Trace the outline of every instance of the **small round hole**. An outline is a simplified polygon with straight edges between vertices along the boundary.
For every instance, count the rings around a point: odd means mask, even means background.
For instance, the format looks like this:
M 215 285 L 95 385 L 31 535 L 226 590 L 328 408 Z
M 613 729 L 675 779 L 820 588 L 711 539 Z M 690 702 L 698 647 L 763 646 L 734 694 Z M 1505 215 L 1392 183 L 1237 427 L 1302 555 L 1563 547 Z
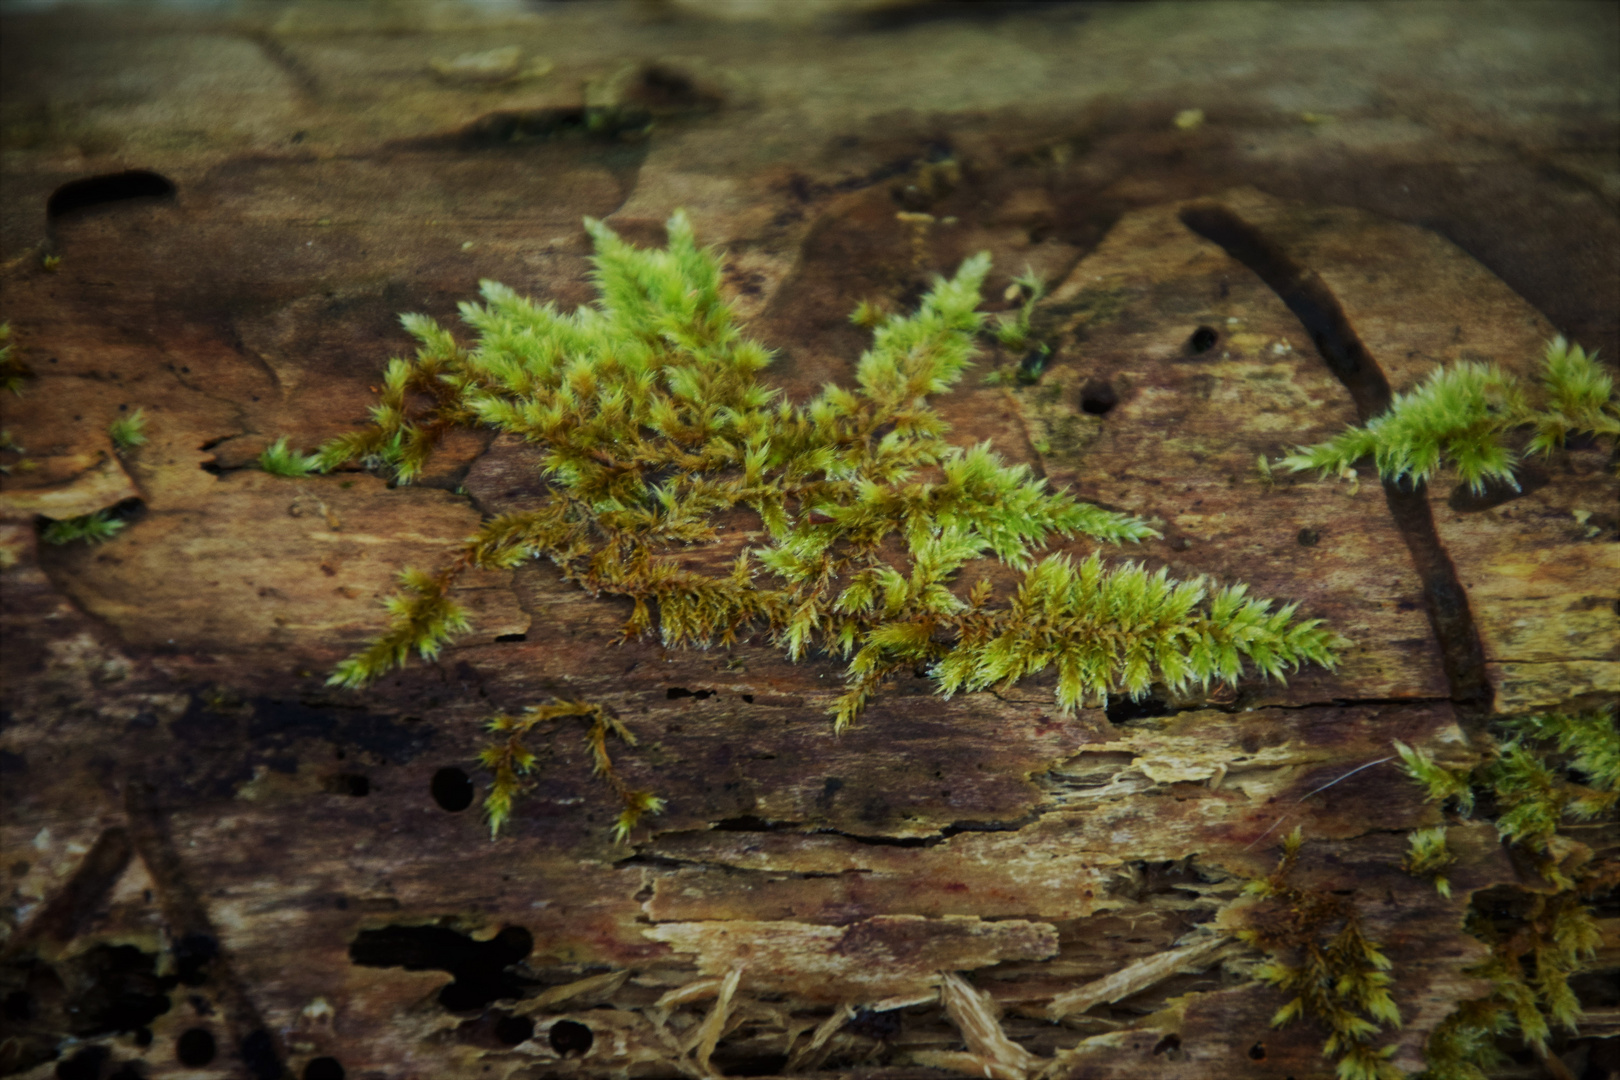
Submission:
M 309 1060 L 302 1073 L 302 1080 L 345 1080 L 346 1073 L 344 1067 L 335 1057 L 323 1056 Z
M 189 1068 L 199 1068 L 207 1065 L 214 1060 L 217 1050 L 215 1038 L 208 1030 L 201 1028 L 193 1028 L 186 1031 L 179 1036 L 176 1043 L 176 1056 L 180 1063 Z
M 508 1015 L 500 1018 L 495 1025 L 495 1034 L 497 1039 L 507 1046 L 516 1046 L 533 1037 L 534 1029 L 534 1022 L 526 1017 Z
M 1207 352 L 1215 346 L 1219 339 L 1219 334 L 1215 329 L 1206 325 L 1198 326 L 1188 340 L 1187 347 L 1194 354 L 1201 354 Z
M 1304 547 L 1312 547 L 1319 543 L 1322 534 L 1319 529 L 1312 527 L 1305 527 L 1298 531 L 1296 538 L 1298 545 Z
M 431 781 L 430 792 L 436 804 L 445 811 L 454 813 L 464 811 L 471 805 L 474 795 L 474 788 L 470 778 L 462 769 L 454 767 L 445 767 L 436 771 Z
M 1263 1042 L 1257 1042 L 1248 1050 L 1248 1056 L 1253 1060 L 1259 1061 L 1267 1059 L 1267 1052 Z
M 1107 382 L 1099 380 L 1090 380 L 1082 386 L 1080 394 L 1080 406 L 1083 412 L 1092 415 L 1103 416 L 1109 413 L 1119 402 L 1118 392 Z
M 574 1054 L 582 1055 L 588 1052 L 594 1041 L 594 1036 L 589 1027 L 576 1021 L 563 1019 L 553 1024 L 549 1032 L 548 1039 L 554 1051 L 563 1056 Z
M 520 926 L 506 926 L 501 929 L 492 940 L 491 944 L 498 947 L 504 955 L 506 964 L 517 963 L 527 958 L 534 949 L 534 938 L 530 931 Z

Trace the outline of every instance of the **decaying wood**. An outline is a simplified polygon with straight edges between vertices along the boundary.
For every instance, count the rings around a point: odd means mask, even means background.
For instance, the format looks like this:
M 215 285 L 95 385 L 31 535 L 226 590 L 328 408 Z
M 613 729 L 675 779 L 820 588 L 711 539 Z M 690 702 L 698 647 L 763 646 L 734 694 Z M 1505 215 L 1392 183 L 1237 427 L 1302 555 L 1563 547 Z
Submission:
M 1190 208 L 1216 206 L 1247 223 L 1322 282 L 1391 386 L 1404 389 L 1441 362 L 1484 359 L 1528 377 L 1547 336 L 1578 323 L 1612 349 L 1603 270 L 1488 268 L 1430 228 L 1397 191 L 1410 149 L 1347 117 L 1344 149 L 1254 130 L 1175 130 L 1180 90 L 1160 87 L 1103 114 L 1078 109 L 1109 82 L 1020 102 L 916 64 L 856 120 L 791 46 L 720 34 L 652 71 L 602 55 L 594 13 L 512 26 L 388 24 L 295 3 L 264 24 L 218 31 L 258 95 L 255 125 L 195 142 L 200 106 L 180 96 L 109 151 L 93 108 L 81 126 L 46 108 L 39 143 L 8 150 L 3 313 L 34 376 L 4 408 L 6 431 L 37 466 L 0 483 L 5 649 L 4 797 L 6 1070 L 43 1078 L 84 1045 L 162 1076 L 303 1075 L 329 1057 L 350 1077 L 800 1075 L 1210 1078 L 1328 1075 L 1318 1026 L 1269 1027 L 1278 996 L 1253 980 L 1242 884 L 1272 870 L 1281 836 L 1303 830 L 1302 881 L 1351 896 L 1396 969 L 1395 1064 L 1417 1070 L 1427 1033 L 1485 984 L 1467 973 L 1485 951 L 1461 926 L 1471 896 L 1522 879 L 1486 823 L 1453 826 L 1452 897 L 1399 869 L 1408 831 L 1441 819 L 1388 759 L 1395 738 L 1462 764 L 1485 717 L 1620 694 L 1616 485 L 1604 449 L 1580 445 L 1526 467 L 1523 491 L 1477 499 L 1438 484 L 1398 516 L 1374 476 L 1323 479 L 1256 467 L 1357 420 L 1357 400 L 1263 276 L 1185 222 Z M 860 299 L 908 305 L 930 275 L 983 248 L 995 255 L 990 305 L 1027 261 L 1056 285 L 1039 314 L 1057 349 L 1037 384 L 969 384 L 938 402 L 960 443 L 983 441 L 1085 499 L 1154 519 L 1165 537 L 1111 554 L 1296 602 L 1350 639 L 1341 667 L 1108 713 L 1058 714 L 1043 680 L 942 703 L 920 674 L 888 683 L 858 727 L 835 739 L 826 714 L 843 669 L 831 658 L 793 665 L 762 641 L 703 653 L 617 640 L 628 605 L 580 593 L 546 565 L 467 575 L 457 591 L 476 627 L 441 655 L 355 693 L 325 687 L 329 667 L 376 632 L 399 568 L 435 565 L 487 516 L 543 495 L 532 452 L 514 440 L 457 435 L 414 488 L 356 471 L 289 481 L 251 467 L 277 435 L 304 447 L 363 422 L 401 310 L 449 317 L 484 276 L 568 305 L 588 300 L 584 214 L 649 244 L 678 204 L 730 255 L 728 282 L 792 397 L 849 376 L 864 339 L 846 316 Z M 543 765 L 498 842 L 454 788 L 473 784 L 483 717 L 558 697 L 604 703 L 641 741 L 615 758 L 628 780 L 669 800 L 623 847 L 609 840 L 614 808 L 574 727 L 535 743 Z M 163 171 L 179 194 L 45 217 L 59 184 L 135 165 Z M 610 83 L 662 109 L 645 139 L 601 139 L 569 127 Z M 1619 236 L 1601 182 L 1569 192 L 1557 222 L 1515 220 L 1519 237 Z M 87 39 L 158 72 L 167 35 L 200 49 L 187 27 L 121 15 Z M 35 522 L 111 507 L 127 514 L 124 534 L 101 546 L 42 546 Z M 70 74 L 92 65 L 51 23 L 13 22 Z M 1364 201 L 1311 195 L 1354 168 L 1394 179 Z M 1134 74 L 1128 18 L 1110 15 L 1060 41 L 1096 34 Z M 105 424 L 134 407 L 149 416 L 147 446 L 115 453 Z M 1466 599 L 1466 620 L 1447 604 L 1419 550 L 1442 553 Z M 511 81 L 469 81 L 476 57 L 514 42 Z M 212 1061 L 187 1070 L 176 1046 L 199 1027 L 220 1043 Z M 1620 921 L 1605 913 L 1599 971 L 1620 964 Z M 1481 152 L 1471 136 L 1433 150 L 1446 169 Z M 1584 176 L 1581 152 L 1553 147 L 1545 169 Z M 47 103 L 76 85 L 29 62 Z M 663 56 L 655 31 L 628 26 L 628 51 Z M 1496 275 L 1567 307 L 1552 321 Z M 1478 217 L 1441 201 L 1429 208 L 1464 234 Z M 927 28 L 981 58 L 1004 45 Z M 851 33 L 873 71 L 898 60 Z M 1523 145 L 1503 135 L 1500 169 L 1519 169 Z M 139 1015 L 106 1020 L 105 1002 L 120 992 Z M 1583 1033 L 1612 1034 L 1612 1013 L 1597 1009 Z

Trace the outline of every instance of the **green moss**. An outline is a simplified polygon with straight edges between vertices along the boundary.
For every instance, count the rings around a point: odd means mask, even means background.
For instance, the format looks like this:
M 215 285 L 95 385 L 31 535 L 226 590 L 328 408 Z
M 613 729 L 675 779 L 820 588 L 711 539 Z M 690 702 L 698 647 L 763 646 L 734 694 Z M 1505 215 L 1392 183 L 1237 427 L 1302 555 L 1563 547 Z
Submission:
M 619 777 L 606 747 L 609 736 L 615 737 L 631 747 L 638 742 L 630 730 L 600 704 L 564 700 L 549 706 L 532 707 L 516 718 L 501 713 L 487 721 L 488 730 L 502 737 L 481 752 L 480 761 L 495 777 L 484 806 L 493 837 L 508 819 L 523 776 L 534 770 L 537 759 L 522 740 L 539 725 L 573 717 L 589 722 L 585 740 L 592 754 L 593 772 L 614 791 L 622 807 L 613 829 L 614 838 L 624 843 L 643 816 L 661 812 L 665 802 L 649 791 L 632 789 Z
M 9 391 L 20 397 L 25 380 L 33 376 L 33 371 L 14 352 L 9 323 L 0 323 L 0 390 Z
M 1426 481 L 1449 459 L 1461 480 L 1477 493 L 1492 479 L 1519 488 L 1513 471 L 1520 457 L 1506 441 L 1513 431 L 1527 428 L 1531 433 L 1526 452 L 1549 454 L 1573 435 L 1586 434 L 1614 439 L 1620 436 L 1620 409 L 1615 404 L 1612 378 L 1582 349 L 1558 336 L 1546 346 L 1538 407 L 1517 378 L 1494 365 L 1465 362 L 1435 370 L 1424 383 L 1409 392 L 1396 395 L 1388 410 L 1361 427 L 1353 427 L 1329 442 L 1301 449 L 1282 463 L 1297 472 L 1316 468 L 1322 475 L 1341 474 L 1362 457 L 1373 456 L 1382 479 Z
M 1468 769 L 1442 767 L 1425 751 L 1395 743 L 1407 772 L 1453 812 L 1466 818 L 1479 805 L 1490 809 L 1498 835 L 1545 884 L 1499 889 L 1472 899 L 1466 928 L 1491 948 L 1490 960 L 1469 973 L 1490 979 L 1493 991 L 1487 997 L 1463 1003 L 1428 1039 L 1426 1080 L 1477 1080 L 1502 1059 L 1497 1038 L 1514 1033 L 1543 1055 L 1553 1027 L 1575 1031 L 1582 1011 L 1569 980 L 1584 969 L 1602 939 L 1588 901 L 1620 883 L 1620 861 L 1601 857 L 1566 829 L 1600 818 L 1612 818 L 1620 792 L 1620 736 L 1613 708 L 1583 713 L 1547 713 L 1499 720 L 1479 763 Z M 1414 833 L 1408 869 L 1429 875 L 1442 867 L 1436 860 L 1440 850 L 1425 834 L 1445 833 L 1443 827 Z
M 137 408 L 133 413 L 115 419 L 107 428 L 108 434 L 116 448 L 121 451 L 133 449 L 147 443 L 148 439 L 144 432 L 146 422 L 143 409 Z
M 42 533 L 42 540 L 53 545 L 62 545 L 82 541 L 93 544 L 100 543 L 110 539 L 126 526 L 123 520 L 112 517 L 110 510 L 101 510 L 94 513 L 68 519 L 47 521 Z
M 1449 898 L 1451 894 L 1450 882 L 1443 872 L 1456 861 L 1447 844 L 1447 830 L 1443 825 L 1427 829 L 1417 830 L 1409 834 L 1409 851 L 1402 868 L 1415 875 L 1430 878 L 1440 896 Z
M 929 398 L 952 389 L 972 360 L 984 319 L 975 309 L 990 260 L 977 255 L 931 289 L 912 316 L 862 314 L 875 328 L 851 389 L 831 384 L 805 405 L 791 404 L 755 378 L 770 363 L 769 351 L 743 335 L 720 291 L 720 259 L 698 247 L 684 214 L 671 218 L 667 250 L 639 250 L 589 219 L 600 302 L 564 314 L 485 281 L 482 304 L 462 304 L 461 315 L 478 336 L 467 346 L 426 316 L 404 316 L 404 326 L 421 343 L 415 358 L 390 361 L 372 427 L 326 443 L 312 461 L 325 470 L 354 459 L 410 482 L 451 427 L 481 425 L 520 436 L 540 449 L 550 497 L 541 509 L 493 518 L 438 573 L 411 573 L 387 634 L 336 670 L 333 682 L 356 687 L 417 652 L 429 658 L 467 621 L 447 593 L 465 567 L 508 567 L 543 556 L 583 589 L 629 600 L 626 638 L 655 632 L 670 647 L 705 647 L 765 635 L 795 660 L 820 652 L 847 659 L 846 688 L 831 710 L 838 729 L 851 724 L 889 673 L 926 666 L 943 694 L 1007 685 L 1051 667 L 1058 673 L 1057 706 L 1066 712 L 1115 694 L 1142 695 L 1155 680 L 1175 689 L 1236 681 L 1250 668 L 1277 678 L 1305 661 L 1332 666 L 1340 640 L 1317 622 L 1201 578 L 1183 582 L 1141 568 L 1041 554 L 1046 543 L 1082 536 L 1111 544 L 1157 535 L 1143 520 L 1081 503 L 982 446 L 953 446 Z M 749 514 L 767 539 L 715 573 L 687 568 L 680 552 L 719 540 L 719 516 Z M 964 589 L 963 572 L 992 558 L 1024 574 L 1014 594 L 998 601 L 985 581 Z
M 994 328 L 994 336 L 1001 345 L 1015 353 L 1022 353 L 1031 347 L 1031 319 L 1037 304 L 1047 293 L 1045 282 L 1027 265 L 1024 273 L 1014 278 L 1007 292 L 1007 299 L 1023 299 L 1020 307 L 1015 311 L 1003 314 L 997 317 Z
M 314 455 L 300 455 L 288 449 L 288 439 L 282 436 L 260 453 L 257 462 L 260 469 L 271 474 L 291 478 L 305 477 L 315 470 L 317 463 Z
M 1297 1019 L 1311 1017 L 1326 1026 L 1330 1033 L 1322 1052 L 1335 1061 L 1338 1080 L 1397 1080 L 1402 1074 L 1388 1060 L 1394 1048 L 1373 1045 L 1384 1028 L 1401 1026 L 1399 1011 L 1389 992 L 1391 963 L 1378 945 L 1363 934 L 1360 913 L 1350 898 L 1296 885 L 1291 880 L 1304 839 L 1298 827 L 1284 842 L 1284 853 L 1272 875 L 1249 883 L 1245 891 L 1268 901 L 1239 938 L 1273 957 L 1256 969 L 1257 978 L 1292 996 L 1272 1018 L 1273 1026 L 1283 1026 Z

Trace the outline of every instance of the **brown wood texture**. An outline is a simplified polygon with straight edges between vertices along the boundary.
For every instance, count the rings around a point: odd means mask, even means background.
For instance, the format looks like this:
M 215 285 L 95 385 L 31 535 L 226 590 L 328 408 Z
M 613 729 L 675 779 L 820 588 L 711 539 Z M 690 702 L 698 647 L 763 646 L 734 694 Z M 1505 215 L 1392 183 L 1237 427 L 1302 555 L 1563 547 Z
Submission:
M 1615 354 L 1616 122 L 1605 7 L 1558 7 L 1538 47 L 1567 61 L 1554 109 L 1481 60 L 1444 82 L 1388 59 L 1355 76 L 1401 104 L 1331 96 L 1307 14 L 1279 12 L 1263 34 L 1211 6 L 1025 14 L 997 22 L 838 23 L 786 33 L 611 5 L 498 19 L 451 5 L 267 4 L 218 19 L 115 8 L 92 27 L 71 11 L 8 15 L 3 312 L 32 377 L 2 407 L 14 468 L 0 484 L 4 648 L 4 1071 L 38 1078 L 138 1061 L 150 1076 L 467 1077 L 750 1075 L 1254 1078 L 1330 1076 L 1318 1024 L 1268 1025 L 1282 998 L 1252 978 L 1260 954 L 1238 943 L 1245 881 L 1270 872 L 1283 834 L 1304 830 L 1300 881 L 1351 898 L 1396 967 L 1395 1064 L 1416 1071 L 1433 1025 L 1485 985 L 1464 973 L 1485 951 L 1461 926 L 1471 894 L 1524 880 L 1484 823 L 1453 827 L 1453 897 L 1400 870 L 1407 832 L 1441 818 L 1389 761 L 1395 738 L 1461 763 L 1488 717 L 1620 695 L 1620 516 L 1608 450 L 1584 444 L 1527 467 L 1522 493 L 1385 492 L 1374 475 L 1323 480 L 1255 466 L 1351 424 L 1374 373 L 1399 391 L 1450 360 L 1487 360 L 1527 377 L 1555 331 Z M 966 384 L 937 403 L 960 443 L 984 441 L 1086 499 L 1153 519 L 1165 537 L 1108 554 L 1297 603 L 1351 640 L 1341 666 L 1121 711 L 1059 715 L 1047 679 L 942 703 L 919 674 L 890 682 L 855 729 L 835 738 L 826 714 L 842 667 L 827 657 L 792 665 L 764 641 L 700 652 L 617 638 L 629 606 L 566 586 L 549 564 L 469 575 L 457 589 L 476 626 L 442 654 L 353 693 L 324 685 L 330 667 L 377 632 L 398 569 L 433 566 L 487 516 L 543 495 L 531 450 L 506 438 L 452 437 L 420 485 L 398 488 L 361 471 L 283 480 L 252 465 L 277 435 L 305 448 L 362 423 L 405 310 L 444 318 L 487 277 L 567 306 L 588 300 L 586 214 L 648 244 L 678 205 L 728 254 L 728 289 L 777 357 L 768 376 L 796 398 L 850 375 L 864 339 L 846 315 L 863 298 L 903 306 L 968 253 L 991 251 L 990 309 L 1025 263 L 1056 284 L 1037 321 L 1058 347 L 1038 384 Z M 498 841 L 454 790 L 484 794 L 482 719 L 561 697 L 606 704 L 641 740 L 613 751 L 626 777 L 669 801 L 621 847 L 608 834 L 616 809 L 572 720 L 536 741 L 542 768 Z M 1190 225 L 1202 211 L 1242 222 L 1320 282 L 1379 369 L 1348 386 L 1264 275 Z M 1478 43 L 1528 17 L 1437 6 L 1398 25 L 1408 49 Z M 139 167 L 161 173 L 175 193 L 47 212 L 62 184 Z M 128 526 L 105 545 L 42 545 L 37 522 L 115 506 Z M 605 102 L 653 117 L 647 134 L 591 133 L 584 109 Z M 150 442 L 117 454 L 105 426 L 139 407 Z M 1605 914 L 1598 972 L 1620 965 L 1620 920 Z M 1315 96 L 1340 102 L 1338 128 L 1298 118 Z M 1199 76 L 1206 126 L 1172 125 Z M 1023 74 L 1079 58 L 1094 65 L 1071 80 Z M 1583 1035 L 1614 1034 L 1613 1004 L 1592 1008 Z M 1230 74 L 1211 55 L 1252 55 L 1260 74 Z M 729 557 L 741 535 L 693 559 Z

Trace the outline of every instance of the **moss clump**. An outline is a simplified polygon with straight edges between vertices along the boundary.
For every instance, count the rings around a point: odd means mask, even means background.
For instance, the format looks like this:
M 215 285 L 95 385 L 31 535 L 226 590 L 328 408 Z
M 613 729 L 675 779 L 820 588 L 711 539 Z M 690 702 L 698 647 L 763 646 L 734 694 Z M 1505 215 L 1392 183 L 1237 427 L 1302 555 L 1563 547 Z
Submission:
M 110 539 L 126 527 L 126 522 L 113 516 L 111 510 L 101 510 L 90 514 L 62 520 L 47 520 L 40 538 L 51 545 L 62 545 L 82 541 L 92 544 L 100 543 Z
M 1272 676 L 1305 661 L 1333 663 L 1334 635 L 1242 593 L 1088 561 L 1076 570 L 1061 558 L 1034 559 L 1047 540 L 1084 534 L 1109 543 L 1157 535 L 1140 520 L 1077 502 L 986 449 L 952 446 L 927 398 L 953 387 L 974 354 L 979 290 L 989 259 L 978 255 L 926 296 L 915 316 L 885 318 L 859 365 L 855 390 L 830 385 L 806 406 L 790 405 L 755 380 L 770 354 L 741 335 L 721 294 L 718 258 L 697 247 L 686 218 L 675 215 L 668 250 L 638 250 L 592 221 L 601 304 L 563 315 L 486 281 L 483 304 L 461 307 L 481 339 L 469 350 L 425 316 L 406 316 L 403 323 L 423 345 L 415 359 L 391 361 L 373 428 L 332 441 L 315 458 L 324 469 L 358 458 L 410 481 L 450 426 L 482 423 L 542 445 L 553 496 L 543 510 L 497 517 L 483 528 L 445 575 L 415 578 L 396 614 L 424 627 L 456 629 L 444 589 L 461 565 L 504 566 L 544 555 L 585 588 L 631 599 L 627 636 L 657 628 L 666 644 L 706 646 L 764 629 L 796 659 L 817 648 L 852 657 L 850 696 L 837 707 L 841 725 L 854 717 L 878 670 L 935 663 L 943 692 L 1015 680 L 1055 663 L 1063 672 L 1058 703 L 1067 710 L 1118 691 L 1141 695 L 1155 676 L 1175 687 L 1238 679 L 1246 660 Z M 771 541 L 740 556 L 729 572 L 710 576 L 681 568 L 669 552 L 718 539 L 717 516 L 739 508 L 752 509 Z M 991 613 L 987 586 L 962 599 L 949 587 L 962 568 L 988 555 L 1027 573 L 1013 604 Z M 335 680 L 355 686 L 397 662 L 391 649 L 349 660 Z M 1065 640 L 1110 634 L 1109 645 L 1072 655 Z
M 1379 946 L 1364 935 L 1359 911 L 1350 898 L 1297 885 L 1291 879 L 1304 840 L 1298 827 L 1284 840 L 1284 853 L 1272 875 L 1250 882 L 1245 891 L 1267 901 L 1263 916 L 1237 935 L 1241 940 L 1274 956 L 1256 969 L 1257 978 L 1293 996 L 1271 1019 L 1278 1028 L 1300 1018 L 1314 1018 L 1331 1030 L 1322 1053 L 1335 1061 L 1338 1080 L 1398 1080 L 1403 1074 L 1388 1061 L 1394 1047 L 1377 1048 L 1373 1043 L 1385 1027 L 1399 1027 L 1402 1019 L 1389 991 L 1391 963 Z
M 289 449 L 287 437 L 280 437 L 262 452 L 256 461 L 260 469 L 271 474 L 291 478 L 305 477 L 315 470 L 317 462 L 313 455 L 301 455 Z
M 543 556 L 584 589 L 629 600 L 626 638 L 656 631 L 667 646 L 705 646 L 765 634 L 795 660 L 820 651 L 848 659 L 847 686 L 831 710 L 839 729 L 853 722 L 887 674 L 926 666 L 944 694 L 1008 684 L 1052 666 L 1058 673 L 1057 705 L 1066 712 L 1117 693 L 1144 695 L 1155 679 L 1175 689 L 1239 680 L 1247 665 L 1276 678 L 1305 661 L 1332 666 L 1340 639 L 1316 622 L 1202 579 L 1181 582 L 1131 566 L 1039 555 L 1048 541 L 1084 536 L 1109 544 L 1157 535 L 1144 521 L 1076 501 L 983 447 L 954 446 L 929 399 L 954 387 L 975 353 L 984 318 L 976 311 L 989 257 L 971 257 L 950 280 L 939 279 L 914 314 L 878 316 L 853 388 L 830 385 L 805 405 L 791 404 L 755 378 L 770 363 L 769 351 L 743 335 L 721 293 L 720 259 L 698 246 L 684 214 L 668 222 L 667 250 L 639 250 L 589 218 L 600 301 L 567 314 L 485 281 L 482 302 L 460 307 L 478 339 L 466 347 L 430 318 L 408 314 L 402 323 L 421 344 L 415 358 L 390 361 L 372 427 L 333 439 L 312 460 L 322 470 L 356 459 L 406 482 L 416 478 L 444 432 L 460 424 L 489 426 L 540 447 L 549 496 L 542 508 L 488 520 L 449 565 L 434 573 L 408 572 L 386 635 L 336 669 L 332 682 L 357 687 L 417 652 L 429 658 L 467 622 L 448 590 L 466 567 L 500 568 Z M 719 540 L 722 528 L 757 528 L 766 540 L 710 573 L 683 565 L 682 551 Z M 957 593 L 962 571 L 991 557 L 1025 574 L 1014 595 L 998 604 L 986 580 Z
M 146 420 L 143 409 L 137 408 L 133 413 L 118 418 L 108 425 L 107 432 L 115 447 L 120 451 L 131 450 L 147 443 L 148 439 L 145 433 Z
M 1466 928 L 1491 948 L 1491 958 L 1469 973 L 1490 979 L 1494 990 L 1487 997 L 1463 1003 L 1429 1037 L 1425 1080 L 1482 1080 L 1485 1071 L 1502 1061 L 1497 1038 L 1516 1033 L 1543 1057 L 1554 1026 L 1574 1032 L 1583 1012 L 1569 979 L 1584 969 L 1602 938 L 1588 902 L 1620 884 L 1620 861 L 1602 856 L 1564 831 L 1571 825 L 1612 817 L 1620 794 L 1620 736 L 1612 709 L 1580 713 L 1550 713 L 1500 720 L 1479 764 L 1465 770 L 1443 766 L 1425 751 L 1395 743 L 1407 772 L 1454 813 L 1465 818 L 1481 806 L 1489 810 L 1500 838 L 1543 883 L 1532 887 L 1498 889 L 1475 897 L 1467 915 Z M 1422 874 L 1436 868 L 1409 861 L 1409 868 Z M 1433 842 L 1414 839 L 1413 848 L 1435 850 Z
M 1519 455 L 1506 444 L 1508 435 L 1518 429 L 1531 430 L 1527 452 L 1549 454 L 1575 435 L 1586 434 L 1614 439 L 1620 436 L 1620 411 L 1613 398 L 1613 379 L 1581 348 L 1557 336 L 1546 346 L 1538 407 L 1517 378 L 1494 365 L 1464 362 L 1436 370 L 1416 389 L 1396 396 L 1387 410 L 1361 427 L 1351 427 L 1330 442 L 1300 449 L 1282 462 L 1295 471 L 1317 469 L 1323 476 L 1342 473 L 1363 457 L 1372 456 L 1383 480 L 1427 481 L 1449 458 L 1462 482 L 1479 494 L 1491 479 L 1519 488 L 1513 471 Z
M 11 333 L 9 322 L 0 323 L 0 391 L 9 391 L 20 397 L 25 380 L 35 375 L 32 369 L 14 353 L 14 346 L 10 339 Z

